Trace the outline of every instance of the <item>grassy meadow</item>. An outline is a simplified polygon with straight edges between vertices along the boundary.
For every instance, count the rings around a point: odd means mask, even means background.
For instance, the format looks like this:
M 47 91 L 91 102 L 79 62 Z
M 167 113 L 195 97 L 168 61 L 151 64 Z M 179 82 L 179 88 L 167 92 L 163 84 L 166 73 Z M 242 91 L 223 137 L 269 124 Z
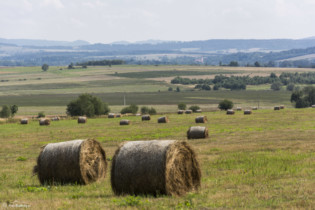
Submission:
M 70 119 L 54 122 L 49 126 L 39 126 L 38 121 L 32 121 L 27 125 L 21 125 L 17 122 L 0 124 L 0 166 L 0 207 L 24 205 L 33 209 L 116 209 L 120 208 L 137 209 L 201 209 L 224 208 L 272 208 L 293 209 L 297 208 L 310 209 L 315 206 L 315 142 L 313 138 L 315 134 L 315 109 L 286 109 L 278 111 L 268 109 L 255 111 L 251 115 L 244 115 L 241 111 L 232 116 L 219 111 L 203 113 L 208 119 L 208 123 L 203 125 L 209 129 L 209 135 L 208 139 L 188 140 L 197 153 L 202 173 L 201 187 L 199 191 L 191 192 L 182 197 L 175 197 L 161 196 L 156 197 L 134 196 L 115 196 L 111 190 L 109 168 L 105 180 L 85 186 L 75 185 L 57 186 L 41 186 L 36 176 L 32 176 L 32 168 L 40 151 L 40 147 L 48 143 L 78 139 L 93 138 L 99 141 L 105 149 L 109 166 L 117 146 L 124 141 L 162 139 L 186 140 L 186 132 L 190 126 L 196 125 L 194 119 L 198 114 L 185 115 L 167 114 L 170 120 L 169 124 L 157 124 L 157 119 L 160 115 L 153 116 L 151 121 L 142 122 L 140 116 L 133 116 L 123 117 L 132 121 L 131 126 L 119 126 L 119 118 L 112 119 L 104 118 L 89 119 L 87 124 L 77 124 L 76 119 Z

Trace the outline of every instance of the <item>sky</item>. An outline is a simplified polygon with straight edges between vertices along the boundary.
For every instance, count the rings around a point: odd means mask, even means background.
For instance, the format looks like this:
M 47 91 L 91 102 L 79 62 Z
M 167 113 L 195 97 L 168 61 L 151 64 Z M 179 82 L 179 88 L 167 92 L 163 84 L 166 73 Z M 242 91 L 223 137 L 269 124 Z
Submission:
M 17 39 L 40 39 L 66 41 L 83 40 L 93 43 L 109 43 L 117 41 L 127 41 L 132 42 L 152 39 L 157 40 L 183 41 L 217 39 L 262 39 L 285 38 L 296 39 L 315 36 L 315 0 L 0 0 L 0 38 Z

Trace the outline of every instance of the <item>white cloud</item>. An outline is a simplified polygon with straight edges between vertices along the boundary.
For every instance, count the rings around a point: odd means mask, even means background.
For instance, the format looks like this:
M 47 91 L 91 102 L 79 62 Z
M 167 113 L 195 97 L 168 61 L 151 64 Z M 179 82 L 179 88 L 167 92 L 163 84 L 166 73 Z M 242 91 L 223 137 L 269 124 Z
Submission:
M 65 8 L 64 4 L 60 1 L 62 0 L 44 0 L 41 5 L 44 6 L 48 6 L 48 7 L 52 6 L 57 9 L 61 9 Z

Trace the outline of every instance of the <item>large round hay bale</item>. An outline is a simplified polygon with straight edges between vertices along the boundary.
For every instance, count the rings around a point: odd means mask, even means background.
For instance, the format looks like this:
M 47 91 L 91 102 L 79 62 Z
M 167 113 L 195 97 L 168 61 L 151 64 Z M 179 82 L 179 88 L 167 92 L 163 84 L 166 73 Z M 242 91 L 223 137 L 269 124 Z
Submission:
M 111 175 L 111 185 L 113 190 L 116 195 L 121 195 L 126 194 L 137 195 L 141 194 L 148 195 L 148 194 L 155 195 L 182 195 L 191 190 L 197 190 L 200 186 L 201 171 L 195 153 L 191 147 L 185 142 L 170 140 L 153 140 L 151 141 L 133 141 L 122 144 L 116 151 L 112 160 Z
M 193 126 L 192 128 L 191 126 L 187 132 L 187 138 L 190 139 L 194 139 L 207 138 L 208 136 L 208 129 L 205 127 L 197 126 Z
M 244 110 L 244 115 L 248 115 L 252 114 L 252 111 L 250 110 Z
M 199 109 L 194 112 L 198 113 L 202 113 L 202 111 L 203 110 Z
M 274 110 L 280 110 L 280 106 L 276 106 L 275 105 Z
M 119 114 L 116 114 L 116 118 L 120 118 L 121 116 L 120 112 Z
M 280 109 L 284 109 L 286 107 L 284 105 L 280 105 Z
M 81 124 L 82 123 L 83 124 L 87 122 L 87 117 L 80 116 L 79 118 L 78 116 L 78 123 Z
M 70 183 L 87 184 L 96 181 L 105 177 L 107 167 L 106 156 L 105 152 L 101 146 L 100 143 L 92 139 L 86 140 L 75 140 L 57 143 L 50 143 L 43 147 L 37 159 L 37 165 L 33 168 L 34 175 L 36 173 L 41 184 L 51 184 L 58 183 L 63 184 Z
M 142 121 L 150 121 L 151 119 L 150 115 L 143 115 L 142 117 Z
M 205 116 L 198 116 L 200 117 L 196 117 L 195 120 L 196 123 L 207 123 L 207 117 Z
M 192 110 L 185 110 L 185 114 L 192 114 Z
M 184 110 L 178 110 L 177 114 L 178 113 L 179 114 L 183 114 L 184 112 Z
M 130 125 L 131 122 L 128 120 L 124 119 L 120 121 L 120 125 Z
M 50 125 L 50 120 L 48 119 L 40 119 L 39 122 L 40 127 L 41 126 L 46 125 Z
M 235 113 L 235 111 L 231 109 L 227 110 L 226 114 L 229 115 L 234 115 Z
M 158 123 L 168 123 L 169 121 L 169 120 L 167 116 L 163 116 L 163 117 L 158 118 Z
M 258 110 L 258 108 L 256 107 L 252 107 L 252 110 Z
M 115 118 L 117 116 L 113 113 L 109 113 L 108 116 L 108 118 Z
M 241 107 L 237 107 L 236 110 L 238 111 L 242 111 L 242 108 Z
M 28 124 L 28 118 L 24 118 L 20 120 L 20 123 L 23 124 Z

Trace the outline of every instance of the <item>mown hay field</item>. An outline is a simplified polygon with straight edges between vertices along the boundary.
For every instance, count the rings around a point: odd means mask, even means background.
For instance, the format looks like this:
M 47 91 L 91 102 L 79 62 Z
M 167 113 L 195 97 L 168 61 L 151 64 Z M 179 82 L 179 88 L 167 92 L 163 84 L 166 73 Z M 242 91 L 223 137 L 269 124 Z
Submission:
M 240 111 L 231 116 L 221 111 L 187 115 L 167 114 L 170 122 L 166 124 L 158 124 L 157 120 L 161 115 L 152 116 L 151 121 L 142 121 L 140 116 L 123 117 L 133 122 L 128 126 L 119 126 L 120 118 L 109 119 L 105 118 L 88 119 L 87 124 L 78 124 L 76 119 L 70 119 L 51 122 L 50 126 L 39 126 L 37 121 L 31 121 L 26 125 L 22 125 L 17 122 L 0 124 L 0 207 L 19 205 L 24 205 L 33 209 L 116 209 L 121 208 L 140 209 L 181 209 L 190 208 L 194 209 L 229 208 L 280 208 L 284 209 L 301 208 L 312 209 L 315 205 L 315 109 L 287 109 L 276 111 L 270 109 L 253 111 L 253 115 L 245 115 Z M 109 169 L 104 180 L 84 186 L 80 185 L 65 185 L 41 186 L 36 176 L 32 176 L 32 170 L 41 147 L 49 143 L 59 142 L 77 139 L 93 138 L 100 142 L 105 150 L 109 168 L 115 151 L 121 143 L 127 141 L 160 139 L 187 140 L 186 133 L 190 126 L 195 126 L 195 118 L 200 115 L 206 115 L 208 123 L 201 125 L 207 127 L 209 131 L 209 138 L 187 141 L 197 153 L 202 173 L 200 190 L 196 192 L 191 192 L 181 197 L 153 196 L 115 196 L 111 189 Z

